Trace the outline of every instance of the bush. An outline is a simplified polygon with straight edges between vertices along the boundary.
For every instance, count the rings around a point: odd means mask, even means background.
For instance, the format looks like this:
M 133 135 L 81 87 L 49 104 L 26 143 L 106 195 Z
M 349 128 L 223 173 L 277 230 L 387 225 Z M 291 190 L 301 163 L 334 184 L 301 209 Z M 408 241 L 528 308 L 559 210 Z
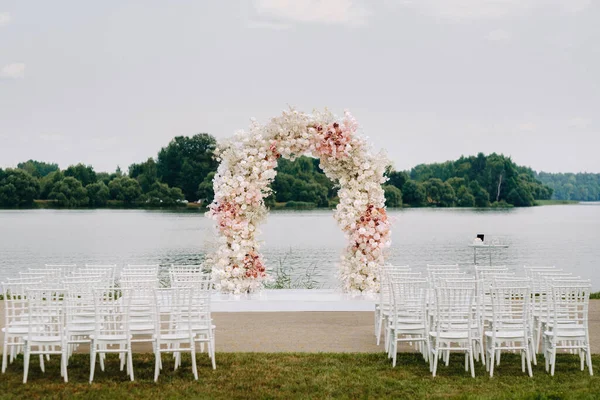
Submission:
M 312 209 L 316 207 L 316 204 L 311 202 L 294 201 L 291 201 L 287 202 L 285 207 L 287 208 L 300 209 Z
M 395 186 L 391 185 L 384 185 L 383 187 L 385 194 L 385 205 L 388 207 L 402 207 L 402 191 Z
M 49 195 L 49 199 L 56 200 L 58 205 L 62 207 L 80 207 L 89 205 L 89 200 L 86 189 L 83 186 L 81 182 L 73 177 L 66 177 L 55 184 Z
M 38 197 L 40 188 L 38 181 L 26 171 L 18 169 L 7 169 L 4 171 L 0 170 L 0 206 L 5 207 L 29 207 L 34 204 L 34 200 Z

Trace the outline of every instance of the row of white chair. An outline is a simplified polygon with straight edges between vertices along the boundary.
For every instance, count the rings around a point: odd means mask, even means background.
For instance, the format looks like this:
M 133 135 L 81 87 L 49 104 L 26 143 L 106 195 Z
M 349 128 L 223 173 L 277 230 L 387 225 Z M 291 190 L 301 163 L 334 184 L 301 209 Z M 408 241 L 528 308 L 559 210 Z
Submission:
M 499 364 L 501 351 L 520 351 L 522 355 L 522 367 L 531 375 L 531 361 L 537 363 L 536 354 L 540 341 L 546 364 L 546 368 L 553 376 L 557 350 L 567 350 L 578 353 L 581 358 L 581 369 L 586 363 L 592 375 L 587 316 L 591 282 L 567 274 L 552 267 L 526 267 L 527 278 L 517 277 L 505 268 L 478 267 L 475 272 L 476 278 L 459 270 L 456 265 L 428 267 L 428 276 L 413 272 L 408 266 L 382 268 L 380 297 L 375 312 L 375 333 L 379 344 L 382 328 L 385 327 L 385 345 L 395 367 L 398 342 L 414 343 L 430 363 L 432 374 L 436 375 L 438 356 L 443 355 L 448 364 L 450 351 L 465 351 L 465 368 L 474 374 L 473 359 L 480 358 L 493 377 L 494 363 Z
M 80 344 L 91 344 L 92 367 L 89 380 L 93 380 L 95 357 L 99 356 L 101 368 L 104 368 L 104 352 L 118 352 L 125 355 L 121 360 L 128 365 L 128 372 L 133 380 L 133 370 L 130 365 L 131 342 L 151 342 L 157 358 L 156 380 L 161 367 L 160 353 L 171 350 L 176 356 L 176 369 L 181 363 L 181 351 L 194 352 L 193 363 L 194 376 L 198 379 L 195 364 L 195 349 L 184 350 L 180 343 L 186 336 L 174 331 L 186 326 L 188 331 L 194 332 L 194 342 L 200 345 L 201 352 L 206 344 L 213 368 L 216 368 L 214 348 L 214 327 L 210 315 L 210 296 L 212 289 L 211 277 L 197 269 L 172 269 L 173 286 L 169 289 L 160 289 L 157 277 L 157 267 L 146 267 L 124 269 L 117 287 L 111 281 L 112 271 L 89 270 L 73 272 L 58 283 L 38 280 L 34 276 L 3 283 L 2 287 L 5 298 L 5 315 L 2 372 L 6 370 L 8 361 L 12 362 L 17 354 L 24 350 L 26 357 L 24 379 L 26 381 L 30 355 L 40 353 L 40 368 L 44 368 L 42 355 L 58 354 L 56 348 L 61 347 L 61 373 L 66 379 L 66 366 L 71 355 Z M 61 346 L 45 337 L 36 342 L 35 332 L 42 331 L 41 322 L 48 322 L 43 331 L 56 332 L 59 325 L 64 329 L 52 338 L 60 337 Z M 129 333 L 116 332 L 125 328 Z M 102 333 L 101 329 L 114 331 Z M 44 318 L 35 318 L 40 313 Z M 115 293 L 122 293 L 118 299 Z

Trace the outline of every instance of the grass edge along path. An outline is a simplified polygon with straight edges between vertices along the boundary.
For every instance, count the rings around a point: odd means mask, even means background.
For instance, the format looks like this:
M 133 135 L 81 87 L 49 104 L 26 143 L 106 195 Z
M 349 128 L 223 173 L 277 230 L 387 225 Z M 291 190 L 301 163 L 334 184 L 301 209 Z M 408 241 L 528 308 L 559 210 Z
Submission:
M 31 399 L 54 398 L 111 399 L 120 398 L 196 398 L 227 399 L 261 398 L 278 399 L 307 398 L 450 398 L 477 399 L 505 398 L 532 399 L 600 399 L 600 377 L 590 377 L 587 371 L 580 371 L 578 356 L 564 354 L 557 356 L 556 375 L 552 377 L 545 373 L 542 359 L 534 369 L 534 377 L 530 378 L 521 371 L 520 357 L 514 354 L 502 355 L 502 362 L 490 379 L 481 363 L 476 366 L 477 377 L 473 379 L 464 369 L 464 357 L 458 353 L 452 356 L 449 368 L 440 364 L 439 375 L 434 379 L 421 355 L 413 353 L 399 353 L 398 366 L 394 369 L 384 354 L 320 353 L 217 353 L 217 370 L 212 370 L 205 354 L 198 355 L 199 382 L 193 380 L 189 355 L 183 355 L 183 366 L 178 370 L 173 372 L 173 359 L 167 355 L 163 356 L 164 368 L 157 383 L 153 382 L 154 354 L 134 354 L 135 381 L 130 383 L 124 371 L 119 371 L 117 357 L 109 357 L 105 373 L 97 369 L 94 382 L 89 384 L 89 354 L 74 354 L 69 366 L 69 383 L 64 383 L 59 372 L 59 357 L 53 357 L 46 365 L 46 373 L 40 371 L 37 357 L 33 358 L 27 385 L 22 383 L 23 364 L 21 355 L 0 378 L 0 398 L 24 398 Z M 593 363 L 600 366 L 600 355 L 594 355 Z

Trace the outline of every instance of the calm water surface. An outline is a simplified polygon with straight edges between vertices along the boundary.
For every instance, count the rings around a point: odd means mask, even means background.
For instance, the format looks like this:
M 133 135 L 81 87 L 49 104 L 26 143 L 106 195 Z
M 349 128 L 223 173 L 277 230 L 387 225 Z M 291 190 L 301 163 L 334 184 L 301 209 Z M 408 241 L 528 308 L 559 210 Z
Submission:
M 473 249 L 468 247 L 476 233 L 485 233 L 487 238 L 509 245 L 509 249 L 493 252 L 494 265 L 555 265 L 592 280 L 595 291 L 600 289 L 600 203 L 593 204 L 548 206 L 506 210 L 442 209 L 409 209 L 389 211 L 393 219 L 393 243 L 389 253 L 389 262 L 396 264 L 408 264 L 418 269 L 428 263 L 457 263 L 467 265 L 473 263 Z M 19 271 L 49 263 L 76 263 L 145 264 L 198 263 L 215 244 L 212 222 L 200 212 L 175 212 L 132 210 L 1 210 L 0 215 L 0 279 L 17 275 Z M 298 278 L 309 272 L 321 288 L 337 287 L 336 264 L 346 244 L 344 236 L 335 223 L 332 211 L 273 211 L 262 228 L 262 250 L 270 268 L 282 266 Z M 490 263 L 487 254 L 479 252 L 478 263 Z

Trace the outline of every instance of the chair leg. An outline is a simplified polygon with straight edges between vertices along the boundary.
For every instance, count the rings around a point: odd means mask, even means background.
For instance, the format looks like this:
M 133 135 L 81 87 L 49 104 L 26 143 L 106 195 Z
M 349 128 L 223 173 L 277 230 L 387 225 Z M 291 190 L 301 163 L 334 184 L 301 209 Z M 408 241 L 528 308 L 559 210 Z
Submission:
M 191 348 L 191 352 L 192 370 L 194 375 L 194 379 L 198 381 L 198 374 L 196 358 L 195 343 L 192 337 L 190 344 Z
M 550 360 L 551 366 L 551 376 L 554 376 L 556 360 L 556 343 L 553 347 L 551 357 L 551 362 Z
M 131 381 L 134 381 L 134 373 L 132 359 L 132 353 L 131 346 L 129 343 L 127 346 L 127 361 L 129 372 L 129 376 L 130 374 Z
M 376 343 L 379 347 L 381 337 L 383 321 L 383 317 L 384 316 L 380 315 L 376 322 L 376 333 L 375 331 L 376 339 Z
M 30 347 L 28 344 L 25 346 L 24 357 L 24 368 L 23 383 L 25 384 L 27 381 L 28 374 L 29 370 L 30 358 Z
M 531 356 L 529 348 L 529 346 L 527 346 L 525 352 L 526 352 L 526 356 L 528 373 L 529 377 L 531 377 L 533 376 L 531 363 Z
M 489 359 L 490 367 L 489 365 L 490 378 L 493 377 L 494 368 L 495 362 L 495 358 L 496 352 L 495 347 L 493 344 L 490 353 Z
M 531 337 L 529 340 L 528 338 L 528 346 L 530 353 L 530 357 L 533 363 L 533 365 L 537 366 L 537 357 L 534 345 L 533 340 Z
M 100 352 L 98 355 L 100 367 L 101 371 L 105 371 L 105 365 L 104 361 L 106 356 L 106 353 Z M 102 350 L 106 350 L 107 346 L 105 345 L 101 345 L 98 347 Z
M 96 344 L 92 342 L 91 356 L 90 359 L 90 376 L 89 380 L 90 384 L 93 382 L 94 372 L 95 372 L 96 356 Z
M 591 376 L 593 376 L 593 371 L 590 347 L 589 343 L 587 346 L 586 353 L 587 363 L 590 375 Z
M 156 350 L 155 353 L 155 366 L 154 381 L 157 382 L 160 370 L 161 362 L 161 355 L 160 351 Z
M 210 336 L 209 337 L 208 346 L 208 350 L 211 360 L 211 362 L 213 370 L 217 369 L 216 368 L 215 351 L 214 347 L 214 343 L 212 335 Z
M 432 376 L 435 377 L 436 375 L 438 363 L 439 356 L 438 351 L 439 345 L 438 343 L 434 352 L 433 361 L 433 365 Z
M 472 348 L 469 352 L 470 366 L 471 371 L 471 375 L 474 379 L 475 378 L 474 361 L 473 349 Z
M 66 384 L 68 381 L 67 362 L 68 357 L 67 356 L 67 350 L 63 345 L 62 349 L 61 360 L 61 367 L 63 371 L 63 375 L 64 381 Z
M 40 364 L 40 368 L 43 373 L 45 373 L 45 370 L 44 355 L 42 354 L 39 355 Z M 45 349 L 45 346 L 41 348 L 44 349 Z
M 8 343 L 6 338 L 5 336 L 3 345 L 2 362 L 2 373 L 5 373 L 7 367 L 8 357 Z

